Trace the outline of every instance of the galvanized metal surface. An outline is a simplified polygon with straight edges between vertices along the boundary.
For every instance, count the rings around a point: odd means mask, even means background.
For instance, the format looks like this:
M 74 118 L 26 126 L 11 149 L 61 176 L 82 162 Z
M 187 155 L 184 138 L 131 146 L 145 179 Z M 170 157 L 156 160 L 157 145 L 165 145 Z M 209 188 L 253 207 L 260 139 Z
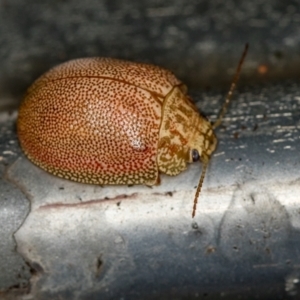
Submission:
M 161 186 L 150 188 L 142 186 L 104 187 L 79 184 L 53 177 L 30 163 L 22 154 L 18 146 L 14 123 L 16 115 L 0 115 L 0 186 L 6 189 L 0 189 L 0 235 L 1 245 L 0 265 L 1 297 L 5 299 L 11 296 L 27 299 L 211 299 L 217 298 L 233 299 L 295 299 L 299 299 L 300 257 L 300 84 L 294 80 L 276 85 L 252 86 L 239 91 L 218 133 L 219 144 L 210 164 L 195 218 L 191 218 L 193 197 L 200 172 L 200 164 L 192 164 L 187 171 L 176 177 L 162 176 Z M 199 108 L 214 120 L 224 97 L 220 93 L 193 93 Z

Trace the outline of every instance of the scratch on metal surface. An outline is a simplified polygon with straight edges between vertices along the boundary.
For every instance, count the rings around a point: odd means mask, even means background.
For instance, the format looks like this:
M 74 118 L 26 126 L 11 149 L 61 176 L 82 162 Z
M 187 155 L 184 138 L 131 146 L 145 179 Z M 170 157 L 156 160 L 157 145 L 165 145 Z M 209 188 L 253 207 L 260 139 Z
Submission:
M 280 265 L 278 264 L 256 264 L 258 265 L 253 265 L 253 268 L 268 268 L 273 267 L 271 268 L 277 267 Z
M 41 205 L 38 209 L 40 210 L 56 208 L 75 207 L 79 207 L 88 206 L 92 204 L 101 203 L 108 201 L 122 200 L 127 199 L 133 199 L 137 198 L 138 193 L 134 193 L 130 195 L 122 194 L 124 195 L 119 195 L 115 197 L 112 198 L 106 197 L 102 199 L 96 199 L 82 202 L 74 203 L 67 203 L 59 202 L 43 205 Z

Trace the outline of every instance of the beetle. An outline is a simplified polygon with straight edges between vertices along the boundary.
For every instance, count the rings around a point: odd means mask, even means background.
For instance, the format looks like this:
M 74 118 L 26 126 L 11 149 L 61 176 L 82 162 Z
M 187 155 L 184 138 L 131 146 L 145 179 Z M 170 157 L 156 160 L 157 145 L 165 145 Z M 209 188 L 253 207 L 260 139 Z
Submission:
M 203 165 L 201 175 L 195 196 L 192 217 L 194 217 L 198 198 L 210 158 L 217 145 L 217 140 L 213 130 L 220 124 L 232 96 L 248 46 L 246 45 L 234 79 L 216 124 L 212 124 L 200 114 L 188 95 L 186 86 L 169 71 L 153 65 L 131 62 L 110 58 L 85 58 L 72 60 L 61 64 L 51 69 L 35 81 L 28 90 L 20 106 L 17 123 L 18 135 L 21 147 L 28 158 L 41 168 L 57 176 L 82 183 L 106 185 L 126 185 L 144 184 L 150 186 L 160 184 L 159 174 L 164 173 L 173 177 L 187 168 L 187 164 L 200 160 Z

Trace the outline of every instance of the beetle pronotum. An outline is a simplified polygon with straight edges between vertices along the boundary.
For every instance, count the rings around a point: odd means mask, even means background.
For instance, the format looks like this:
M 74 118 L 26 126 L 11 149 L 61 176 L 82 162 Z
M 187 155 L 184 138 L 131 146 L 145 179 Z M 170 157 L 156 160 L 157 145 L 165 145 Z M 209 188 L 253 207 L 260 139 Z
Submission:
M 234 79 L 218 119 L 213 125 L 201 116 L 187 94 L 187 87 L 169 71 L 156 66 L 108 58 L 88 58 L 72 60 L 55 67 L 36 80 L 29 89 L 20 107 L 17 124 L 18 134 L 21 146 L 27 156 L 31 161 L 52 174 L 75 181 L 93 184 L 145 184 L 149 186 L 159 184 L 159 172 L 174 176 L 186 169 L 188 163 L 201 159 L 203 168 L 195 196 L 192 216 L 194 217 L 198 198 L 210 157 L 216 146 L 217 140 L 213 131 L 220 123 L 227 108 L 240 73 L 241 66 L 246 54 L 248 46 L 246 46 Z

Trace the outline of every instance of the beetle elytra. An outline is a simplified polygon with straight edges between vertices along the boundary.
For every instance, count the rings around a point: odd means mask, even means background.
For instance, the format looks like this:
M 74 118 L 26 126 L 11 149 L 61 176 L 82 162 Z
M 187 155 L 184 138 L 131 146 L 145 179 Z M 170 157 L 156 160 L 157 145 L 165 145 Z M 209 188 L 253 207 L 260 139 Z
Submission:
M 28 90 L 20 106 L 17 127 L 21 147 L 31 161 L 52 174 L 78 182 L 103 185 L 110 184 L 144 184 L 149 186 L 159 184 L 159 172 L 174 176 L 187 169 L 187 164 L 200 159 L 204 165 L 195 196 L 192 217 L 195 215 L 197 201 L 205 175 L 207 165 L 218 141 L 213 131 L 220 123 L 230 101 L 247 50 L 246 46 L 231 87 L 218 119 L 214 125 L 201 116 L 187 94 L 186 86 L 169 71 L 156 66 L 107 58 L 88 58 L 72 60 L 55 67 L 36 80 Z

